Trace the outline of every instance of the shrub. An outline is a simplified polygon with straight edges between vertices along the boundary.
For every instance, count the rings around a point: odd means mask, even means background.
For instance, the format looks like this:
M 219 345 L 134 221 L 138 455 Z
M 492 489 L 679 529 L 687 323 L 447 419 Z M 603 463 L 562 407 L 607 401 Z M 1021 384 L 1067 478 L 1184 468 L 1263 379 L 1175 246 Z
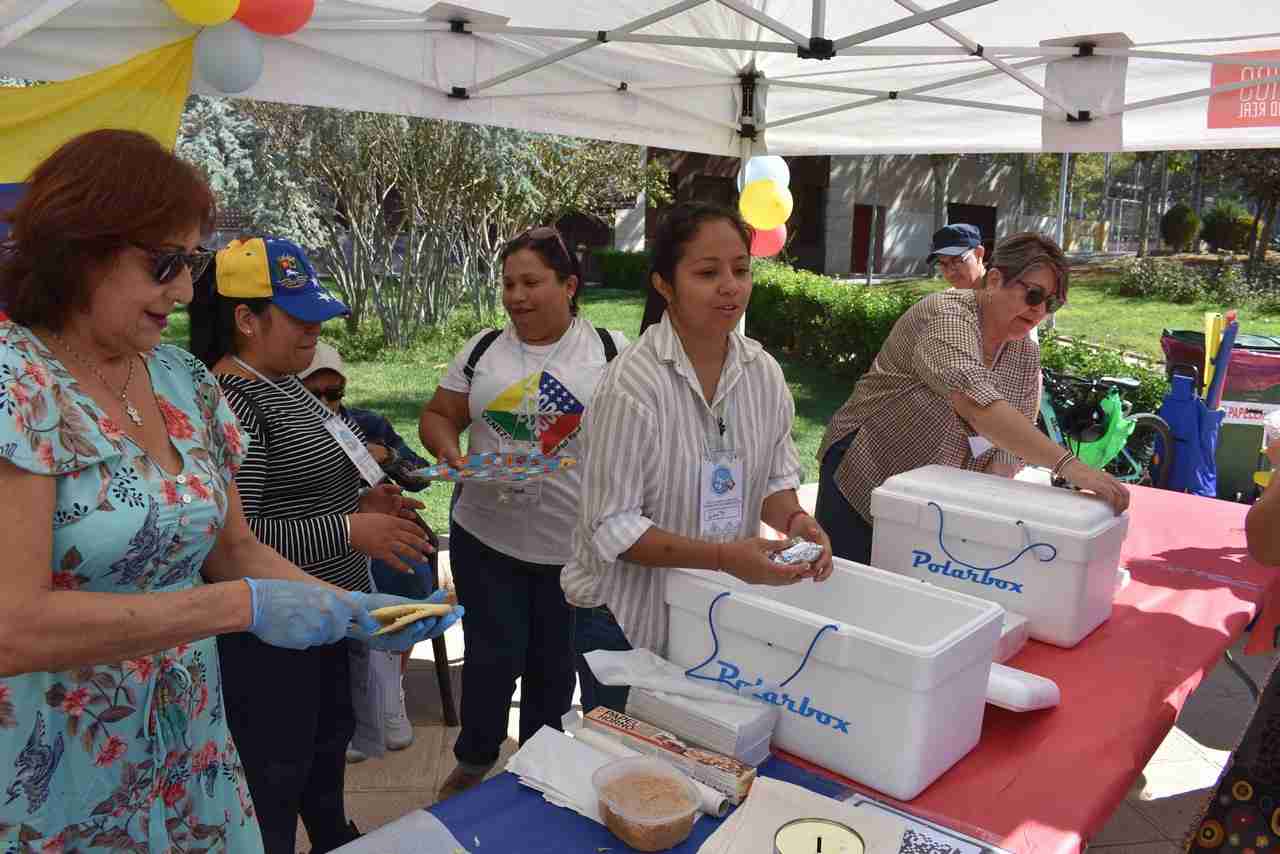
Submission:
M 1041 341 L 1041 361 L 1043 367 L 1059 372 L 1086 378 L 1095 378 L 1105 376 L 1119 377 L 1123 376 L 1132 377 L 1141 381 L 1141 386 L 1133 392 L 1126 392 L 1122 396 L 1133 403 L 1133 413 L 1157 411 L 1169 389 L 1169 384 L 1163 370 L 1129 363 L 1118 353 L 1102 350 L 1095 350 L 1078 343 L 1068 343 L 1056 338 L 1045 337 Z
M 844 378 L 855 379 L 867 370 L 899 317 L 922 296 L 915 288 L 896 286 L 867 286 L 794 269 L 777 261 L 757 260 L 753 266 L 754 287 L 747 315 L 747 334 L 768 346 L 784 350 L 794 357 L 818 363 Z
M 1207 299 L 1211 285 L 1201 273 L 1176 261 L 1145 258 L 1122 262 L 1121 275 L 1111 286 L 1113 292 L 1122 296 L 1154 298 L 1176 303 L 1193 303 Z
M 592 252 L 598 263 L 604 287 L 634 290 L 647 290 L 650 261 L 646 252 L 629 252 L 607 249 L 597 249 Z
M 1204 214 L 1201 235 L 1215 252 L 1220 250 L 1241 251 L 1247 247 L 1253 226 L 1253 216 L 1239 203 L 1227 201 L 1219 201 L 1214 207 Z
M 1178 203 L 1168 210 L 1161 221 L 1161 234 L 1165 242 L 1176 251 L 1185 251 L 1192 246 L 1200 230 L 1200 221 L 1194 210 L 1188 205 L 1184 203 Z

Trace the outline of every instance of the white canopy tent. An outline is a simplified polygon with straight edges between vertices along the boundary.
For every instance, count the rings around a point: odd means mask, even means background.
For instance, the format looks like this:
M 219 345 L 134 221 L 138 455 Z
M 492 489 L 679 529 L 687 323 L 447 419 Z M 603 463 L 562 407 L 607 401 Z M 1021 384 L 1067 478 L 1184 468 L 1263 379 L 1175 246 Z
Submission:
M 459 120 L 725 155 L 1076 151 L 1280 146 L 1280 3 L 1253 0 L 1082 0 L 1050 5 L 1028 0 L 958 0 L 930 8 L 911 0 L 473 0 L 472 8 L 396 0 L 373 6 L 337 0 L 321 0 L 308 26 L 288 38 L 267 38 L 264 76 L 240 97 Z M 0 0 L 0 75 L 57 80 L 103 68 L 192 32 L 161 0 Z M 1241 104 L 1243 127 L 1209 128 L 1213 68 L 1232 82 L 1216 88 Z M 1273 50 L 1275 58 L 1220 58 Z M 211 92 L 197 77 L 195 90 Z

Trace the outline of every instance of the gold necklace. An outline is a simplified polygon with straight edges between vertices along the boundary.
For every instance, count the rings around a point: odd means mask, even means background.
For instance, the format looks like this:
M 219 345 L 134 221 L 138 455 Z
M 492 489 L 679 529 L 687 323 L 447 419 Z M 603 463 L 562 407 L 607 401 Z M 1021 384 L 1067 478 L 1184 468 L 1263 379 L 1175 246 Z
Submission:
M 130 420 L 137 426 L 141 427 L 144 423 L 139 411 L 126 396 L 134 374 L 135 360 L 131 357 L 129 361 L 128 375 L 123 387 L 118 395 Z M 52 337 L 77 360 L 94 373 L 94 374 L 110 392 L 111 386 L 96 364 L 84 357 L 57 332 L 52 332 Z

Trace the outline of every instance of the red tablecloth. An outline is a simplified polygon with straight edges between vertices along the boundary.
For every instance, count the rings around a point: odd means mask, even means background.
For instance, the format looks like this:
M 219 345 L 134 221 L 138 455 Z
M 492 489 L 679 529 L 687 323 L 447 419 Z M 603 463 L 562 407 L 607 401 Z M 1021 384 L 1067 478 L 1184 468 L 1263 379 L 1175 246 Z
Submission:
M 1262 567 L 1247 557 L 1244 530 L 1245 505 L 1135 487 L 1130 508 L 1131 520 L 1122 563 L 1133 574 L 1131 584 L 1117 596 L 1113 617 L 1071 651 L 1032 641 L 1009 665 L 1053 679 L 1061 687 L 1062 705 L 1042 712 L 1018 714 L 987 706 L 980 744 L 919 797 L 901 807 L 1022 854 L 1073 854 L 1105 825 L 1170 729 L 1187 698 L 1247 626 L 1266 594 L 1274 592 L 1280 572 Z

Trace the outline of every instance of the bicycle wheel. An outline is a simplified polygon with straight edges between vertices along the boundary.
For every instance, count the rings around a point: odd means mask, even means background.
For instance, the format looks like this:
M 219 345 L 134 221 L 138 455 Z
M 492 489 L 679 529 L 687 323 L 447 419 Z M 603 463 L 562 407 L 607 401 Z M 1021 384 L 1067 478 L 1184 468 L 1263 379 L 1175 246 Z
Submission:
M 1175 451 L 1175 445 L 1170 428 L 1164 419 L 1154 414 L 1142 413 L 1130 417 L 1137 424 L 1122 452 L 1105 468 L 1108 472 L 1122 481 L 1160 488 L 1166 488 L 1172 471 Z

